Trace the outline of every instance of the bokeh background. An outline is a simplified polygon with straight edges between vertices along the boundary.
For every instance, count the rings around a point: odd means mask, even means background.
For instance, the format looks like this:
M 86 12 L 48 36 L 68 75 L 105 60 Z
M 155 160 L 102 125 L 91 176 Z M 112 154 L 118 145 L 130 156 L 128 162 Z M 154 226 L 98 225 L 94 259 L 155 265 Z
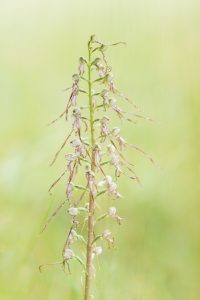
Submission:
M 0 34 L 1 38 L 0 55 L 0 97 L 1 101 L 0 182 L 1 189 L 0 230 L 1 235 L 0 252 L 0 296 L 1 300 L 64 299 L 75 300 L 82 299 L 80 278 L 81 268 L 77 263 L 72 263 L 72 275 L 67 277 L 58 267 L 53 267 L 40 274 L 37 268 L 40 264 L 59 260 L 69 221 L 64 208 L 43 235 L 39 235 L 40 228 L 47 216 L 64 197 L 64 182 L 60 183 L 51 197 L 47 192 L 49 185 L 62 172 L 65 162 L 62 154 L 54 167 L 49 168 L 49 162 L 69 129 L 68 125 L 61 121 L 51 128 L 45 125 L 61 112 L 66 102 L 67 94 L 63 93 L 63 89 L 71 84 L 71 76 L 76 70 L 78 57 L 86 55 L 86 43 L 90 35 L 95 33 L 99 39 L 107 42 L 126 41 L 128 46 L 112 48 L 108 52 L 109 61 L 112 64 L 116 85 L 138 104 L 155 122 L 151 123 L 143 121 L 132 127 L 128 124 L 123 127 L 124 136 L 153 155 L 160 168 L 153 167 L 145 158 L 134 152 L 127 154 L 135 163 L 137 172 L 142 181 L 142 188 L 127 179 L 122 181 L 121 190 L 125 198 L 118 203 L 120 214 L 125 217 L 124 226 L 112 228 L 116 236 L 116 248 L 112 251 L 108 251 L 100 258 L 94 291 L 95 299 L 160 300 L 200 300 L 200 237 L 199 170 L 200 136 L 199 116 L 200 76 L 200 1 L 182 0 L 143 0 L 139 1 L 127 0 L 103 0 L 99 1 L 85 0 L 64 1 L 30 0 L 9 0 L 0 2 Z

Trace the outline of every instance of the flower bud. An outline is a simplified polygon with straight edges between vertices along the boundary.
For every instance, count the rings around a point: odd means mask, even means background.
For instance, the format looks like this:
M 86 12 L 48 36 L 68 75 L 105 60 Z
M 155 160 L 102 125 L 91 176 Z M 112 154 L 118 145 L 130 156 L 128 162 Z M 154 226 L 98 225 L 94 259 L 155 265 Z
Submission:
M 76 82 L 78 82 L 80 78 L 78 74 L 74 74 L 72 77 L 72 79 Z
M 86 60 L 82 57 L 79 58 L 79 63 L 83 64 L 86 63 Z
M 96 38 L 96 35 L 94 33 L 92 36 L 91 34 L 90 41 L 91 42 L 95 42 Z

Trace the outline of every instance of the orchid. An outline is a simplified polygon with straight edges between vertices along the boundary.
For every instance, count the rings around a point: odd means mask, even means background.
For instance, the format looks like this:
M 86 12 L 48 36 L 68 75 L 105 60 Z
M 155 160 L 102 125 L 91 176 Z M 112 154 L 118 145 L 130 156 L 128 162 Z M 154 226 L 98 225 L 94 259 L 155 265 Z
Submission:
M 65 150 L 65 147 L 68 141 L 72 152 L 64 153 L 65 159 L 65 168 L 62 174 L 51 186 L 49 192 L 57 185 L 60 180 L 65 178 L 65 198 L 62 202 L 49 217 L 42 230 L 43 232 L 53 219 L 63 207 L 67 206 L 66 212 L 71 224 L 64 245 L 62 260 L 60 264 L 64 267 L 66 263 L 70 272 L 69 265 L 71 260 L 76 260 L 82 265 L 85 276 L 85 286 L 84 299 L 89 300 L 91 293 L 91 289 L 92 275 L 95 271 L 95 258 L 103 253 L 103 247 L 100 243 L 107 243 L 109 248 L 114 245 L 114 238 L 110 230 L 106 228 L 103 222 L 105 218 L 116 221 L 119 226 L 122 222 L 123 218 L 118 215 L 117 208 L 114 206 L 109 207 L 108 197 L 117 204 L 124 201 L 118 185 L 119 179 L 122 175 L 132 180 L 139 181 L 132 163 L 127 160 L 126 152 L 127 148 L 134 149 L 149 157 L 146 153 L 138 147 L 133 145 L 129 145 L 121 135 L 121 128 L 112 125 L 112 115 L 116 115 L 124 122 L 128 121 L 135 122 L 131 118 L 127 118 L 128 114 L 142 119 L 142 117 L 136 113 L 137 107 L 125 96 L 116 88 L 114 77 L 111 72 L 112 68 L 108 64 L 105 54 L 105 52 L 109 47 L 124 43 L 105 44 L 98 41 L 95 35 L 91 35 L 88 44 L 88 59 L 80 57 L 77 72 L 72 77 L 72 86 L 65 91 L 71 90 L 64 112 L 57 118 L 50 123 L 52 124 L 65 116 L 64 120 L 70 122 L 71 120 L 70 132 L 62 145 L 55 155 L 51 165 L 56 161 L 61 152 Z M 76 256 L 76 241 L 83 241 L 85 248 L 85 255 L 82 257 Z M 103 215 L 99 216 L 99 210 L 100 204 L 98 199 L 102 197 L 107 203 L 107 210 Z M 125 101 L 131 105 L 130 111 L 126 112 L 121 107 Z M 88 105 L 84 107 L 81 97 L 82 93 L 88 97 Z M 80 177 L 76 176 L 81 172 L 83 173 L 83 185 L 80 185 Z M 101 232 L 97 229 L 96 224 L 101 222 L 103 227 Z M 39 267 L 41 270 L 44 265 Z

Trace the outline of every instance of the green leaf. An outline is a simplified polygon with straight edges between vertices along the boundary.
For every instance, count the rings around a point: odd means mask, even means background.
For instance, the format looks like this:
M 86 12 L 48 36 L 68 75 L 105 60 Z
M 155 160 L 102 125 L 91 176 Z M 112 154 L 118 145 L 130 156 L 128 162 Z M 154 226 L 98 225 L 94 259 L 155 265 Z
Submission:
M 102 81 L 107 77 L 105 76 L 100 78 L 99 78 L 93 81 L 93 83 L 97 82 Z
M 92 122 L 94 123 L 100 121 L 100 119 L 96 119 Z
M 86 243 L 86 242 L 83 236 L 82 235 L 78 235 L 78 233 L 76 236 L 78 240 L 82 241 L 85 245 Z
M 74 256 L 74 257 L 83 267 L 85 270 L 85 265 L 82 260 L 79 256 Z
M 83 186 L 79 185 L 75 185 L 74 187 L 81 190 L 90 191 L 88 189 Z
M 106 193 L 106 190 L 104 190 L 100 192 L 96 195 L 96 198 L 105 193 Z
M 107 212 L 106 214 L 104 214 L 98 217 L 96 221 L 100 221 L 107 217 L 108 216 Z
M 110 159 L 109 161 L 104 161 L 106 162 L 101 163 L 101 166 L 105 165 L 109 163 L 110 163 Z
M 80 76 L 81 80 L 82 78 L 83 80 L 88 82 L 88 80 L 82 76 Z
M 93 244 L 102 237 L 101 235 L 97 235 L 92 242 L 92 244 Z
M 79 88 L 79 92 L 83 93 L 88 94 L 88 92 L 84 90 L 80 89 Z
M 78 210 L 82 212 L 88 212 L 88 209 L 87 209 L 83 207 L 78 207 Z
M 96 48 L 92 50 L 92 54 L 93 53 L 101 48 L 99 46 L 97 47 Z

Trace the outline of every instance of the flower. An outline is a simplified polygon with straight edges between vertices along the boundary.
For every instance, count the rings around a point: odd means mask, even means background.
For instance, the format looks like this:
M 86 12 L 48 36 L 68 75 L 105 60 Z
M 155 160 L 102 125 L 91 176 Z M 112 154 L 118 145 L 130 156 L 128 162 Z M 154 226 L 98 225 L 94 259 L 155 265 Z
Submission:
M 68 237 L 68 245 L 71 245 L 75 242 L 77 235 L 76 231 L 73 229 L 72 229 Z
M 86 177 L 88 182 L 89 189 L 92 195 L 94 196 L 94 195 L 97 191 L 97 189 L 95 181 L 95 174 L 91 169 L 89 165 L 86 165 L 85 170 Z
M 95 143 L 93 152 L 94 154 L 94 160 L 95 166 L 99 167 L 97 166 L 99 166 L 101 162 L 102 156 L 101 148 L 99 144 Z
M 88 201 L 85 205 L 85 207 L 88 211 L 89 209 L 89 205 L 90 205 Z
M 64 252 L 63 256 L 64 260 L 68 260 L 73 259 L 75 255 L 73 251 L 71 249 L 67 248 L 64 250 Z
M 109 96 L 109 90 L 108 89 L 104 89 L 100 92 L 102 93 L 100 94 L 103 99 Z
M 83 57 L 80 57 L 79 60 L 79 75 L 82 76 L 83 75 L 85 70 L 84 69 L 85 62 L 86 62 Z
M 72 92 L 69 99 L 69 108 L 72 104 L 72 106 L 76 106 L 77 102 L 77 98 L 79 93 L 79 89 L 78 82 L 77 80 L 73 83 L 72 88 Z M 77 73 L 76 75 L 78 76 Z
M 102 63 L 98 62 L 97 64 L 96 62 L 96 66 L 98 73 L 99 77 L 102 78 L 105 76 L 106 72 L 106 68 Z
M 122 218 L 117 215 L 117 211 L 116 207 L 110 207 L 108 210 L 108 215 L 117 221 L 117 222 L 120 226 L 122 220 L 124 220 Z
M 101 59 L 100 58 L 96 58 L 92 63 L 92 65 L 98 66 L 101 62 Z
M 75 108 L 74 109 L 72 114 L 73 120 L 72 127 L 75 132 L 76 133 L 80 132 L 81 122 L 81 109 L 77 107 Z
M 71 236 L 76 237 L 77 235 L 76 231 L 73 229 L 72 229 L 70 233 Z
M 44 229 L 68 201 L 67 214 L 70 220 L 71 226 L 65 241 L 62 254 L 64 259 L 55 263 L 58 264 L 63 264 L 63 270 L 66 263 L 70 272 L 68 260 L 73 259 L 78 261 L 82 264 L 87 281 L 95 274 L 94 262 L 96 257 L 102 254 L 103 250 L 102 246 L 97 246 L 99 241 L 110 248 L 114 245 L 114 238 L 112 232 L 108 229 L 104 229 L 98 232 L 101 221 L 106 220 L 116 223 L 120 225 L 123 219 L 118 214 L 117 207 L 111 206 L 102 212 L 101 201 L 98 200 L 102 195 L 106 195 L 105 199 L 112 200 L 117 199 L 122 197 L 118 190 L 118 178 L 121 174 L 126 176 L 131 179 L 137 179 L 135 174 L 130 165 L 134 167 L 126 158 L 122 151 L 127 145 L 145 154 L 144 152 L 134 145 L 129 145 L 121 135 L 119 126 L 112 128 L 112 115 L 117 116 L 125 121 L 134 122 L 128 115 L 133 115 L 139 118 L 144 118 L 130 111 L 125 111 L 118 102 L 122 100 L 132 103 L 129 99 L 116 89 L 112 72 L 112 68 L 107 60 L 105 50 L 110 46 L 118 45 L 118 43 L 110 44 L 106 45 L 98 41 L 93 34 L 88 43 L 88 61 L 81 57 L 79 58 L 77 71 L 72 77 L 72 83 L 70 87 L 65 89 L 70 91 L 70 95 L 64 110 L 51 124 L 63 117 L 68 122 L 70 115 L 71 128 L 69 135 L 65 139 L 56 154 L 53 162 L 70 141 L 71 153 L 65 154 L 66 165 L 60 177 L 51 185 L 50 189 L 56 185 L 63 177 L 67 176 L 65 183 L 66 194 L 65 198 L 48 219 Z M 87 260 L 86 265 L 78 255 L 71 250 L 80 240 L 85 246 L 85 252 L 83 256 Z M 83 95 L 80 103 L 78 97 Z M 92 295 L 88 287 L 88 295 Z M 97 207 L 101 212 L 98 216 Z M 130 172 L 135 175 L 130 177 Z M 108 116 L 103 115 L 108 112 Z M 85 181 L 81 183 L 82 178 Z M 102 178 L 100 182 L 98 178 Z M 87 227 L 85 231 L 85 223 Z
M 68 214 L 71 216 L 73 216 L 73 217 L 78 215 L 79 211 L 78 208 L 74 207 L 70 207 L 68 210 Z
M 66 160 L 68 160 L 70 162 L 75 161 L 77 159 L 77 155 L 73 153 L 70 153 L 65 155 Z
M 117 211 L 116 207 L 112 206 L 114 207 L 110 207 L 108 210 L 108 214 L 112 217 L 116 216 Z
M 73 183 L 69 182 L 67 183 L 66 194 L 69 199 L 72 195 L 73 189 Z
M 82 145 L 81 144 L 81 143 L 80 139 L 75 139 L 70 142 L 70 144 L 74 147 Z
M 107 241 L 109 249 L 110 248 L 112 248 L 110 247 L 114 244 L 114 240 L 111 236 L 110 238 L 111 234 L 111 231 L 107 229 L 102 233 L 102 238 Z
M 72 77 L 72 78 L 76 84 L 77 83 L 78 83 L 80 79 L 79 75 L 78 74 L 74 74 Z
M 126 143 L 125 139 L 118 135 L 116 138 L 118 142 L 120 149 L 120 150 L 124 150 L 122 149 L 125 148 L 127 144 L 127 141 Z
M 109 152 L 110 153 L 114 153 L 116 149 L 115 148 L 113 144 L 109 144 L 107 147 L 107 148 Z
M 114 98 L 110 98 L 112 99 L 109 99 L 109 103 L 111 107 L 112 106 L 118 101 Z
M 105 81 L 106 82 L 108 86 L 110 91 L 114 93 L 115 93 L 116 90 L 114 85 L 113 78 L 113 74 L 112 73 L 108 73 L 106 76 Z
M 101 254 L 102 254 L 103 251 L 101 246 L 97 246 L 99 247 L 95 247 L 95 249 L 93 251 L 97 256 Z
M 114 127 L 111 132 L 112 135 L 114 136 L 118 136 L 119 132 L 120 134 L 121 129 L 117 127 Z
M 116 153 L 116 149 L 113 144 L 109 144 L 107 147 L 108 151 L 110 155 L 111 159 L 110 164 L 111 162 L 112 166 L 113 164 L 116 170 L 115 169 L 115 174 L 118 178 L 120 176 L 121 172 L 120 164 L 120 160 L 118 154 Z
M 96 38 L 96 35 L 94 33 L 92 36 L 91 34 L 90 41 L 91 42 L 95 42 Z
M 98 247 L 94 247 L 92 253 L 92 259 L 93 259 L 97 256 L 101 255 L 103 251 L 102 247 L 100 246 L 96 246 Z
M 100 119 L 101 129 L 100 135 L 102 139 L 101 138 L 101 142 L 103 142 L 109 133 L 110 129 L 109 131 L 109 120 L 110 120 L 107 116 L 103 116 L 101 120 Z
M 80 140 L 81 139 L 75 139 L 70 142 L 70 143 L 75 149 L 75 154 L 79 156 L 85 156 L 86 154 L 86 149 L 84 145 Z
M 111 176 L 110 175 L 106 175 L 104 179 L 97 184 L 101 187 L 105 185 L 106 185 L 107 190 L 109 195 L 113 195 L 117 198 L 121 198 L 122 197 L 120 193 L 117 190 L 117 184 L 114 182 L 113 181 Z

